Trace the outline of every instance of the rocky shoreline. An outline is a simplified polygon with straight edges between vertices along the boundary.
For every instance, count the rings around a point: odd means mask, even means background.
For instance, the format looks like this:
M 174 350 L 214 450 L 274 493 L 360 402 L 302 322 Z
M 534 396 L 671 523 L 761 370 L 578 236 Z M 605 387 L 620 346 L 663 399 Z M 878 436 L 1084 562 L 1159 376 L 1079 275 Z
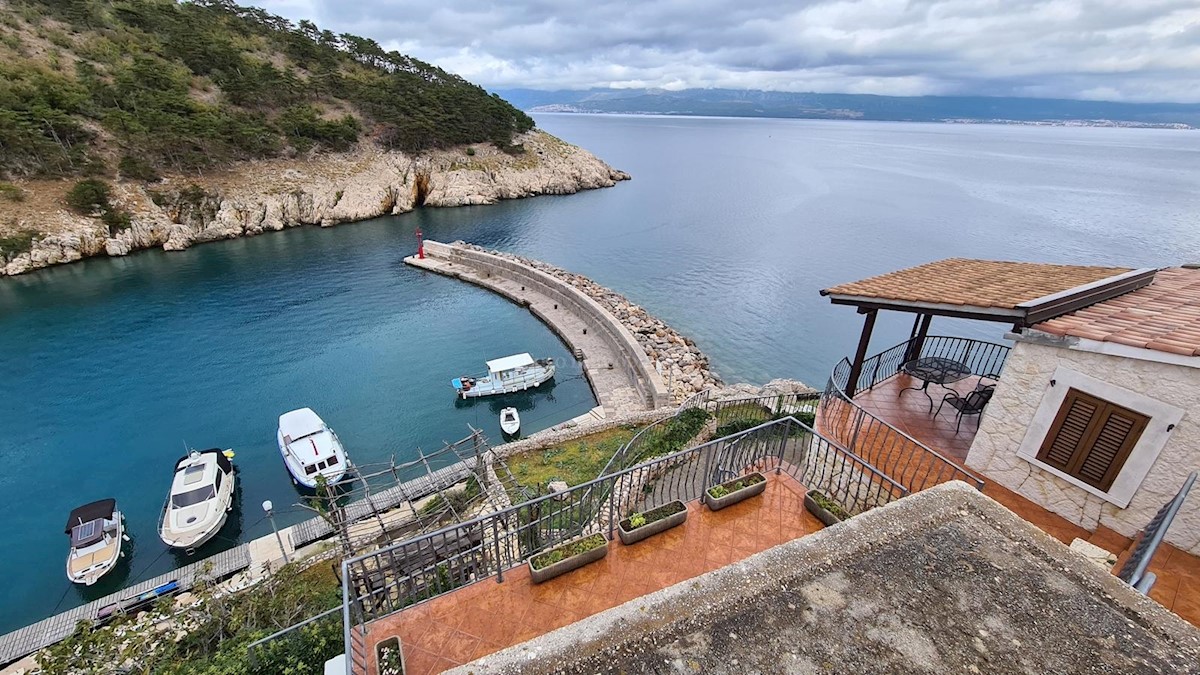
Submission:
M 672 400 L 678 402 L 687 396 L 708 389 L 720 388 L 723 382 L 711 369 L 709 359 L 694 342 L 628 299 L 582 275 L 570 272 L 544 262 L 459 241 L 453 244 L 517 262 L 550 275 L 572 286 L 598 303 L 630 331 L 665 381 L 669 384 Z
M 246 162 L 228 173 L 202 177 L 173 177 L 156 184 L 117 182 L 113 190 L 113 204 L 131 214 L 130 227 L 111 234 L 98 218 L 77 215 L 65 209 L 61 196 L 70 186 L 65 182 L 25 186 L 26 192 L 58 193 L 7 207 L 15 212 L 1 227 L 12 231 L 35 230 L 39 233 L 28 251 L 0 258 L 0 276 L 21 274 L 38 269 L 100 255 L 122 256 L 137 250 L 159 247 L 173 252 L 197 243 L 248 236 L 304 225 L 328 226 L 407 212 L 419 206 L 445 207 L 480 204 L 539 195 L 570 194 L 581 190 L 609 187 L 630 177 L 586 151 L 536 129 L 515 139 L 525 147 L 522 154 L 507 154 L 487 143 L 411 156 L 363 143 L 353 152 L 324 154 L 313 157 Z

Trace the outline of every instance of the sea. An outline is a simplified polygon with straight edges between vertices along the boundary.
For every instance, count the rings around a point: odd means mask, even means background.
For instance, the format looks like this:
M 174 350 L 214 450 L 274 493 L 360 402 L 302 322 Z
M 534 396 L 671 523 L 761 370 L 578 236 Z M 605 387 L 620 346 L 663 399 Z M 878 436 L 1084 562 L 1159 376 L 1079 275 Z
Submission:
M 0 557 L 0 633 L 271 532 L 260 503 L 271 499 L 280 527 L 308 517 L 275 448 L 278 415 L 295 407 L 312 407 L 337 431 L 355 462 L 409 462 L 479 430 L 499 443 L 498 409 L 511 403 L 520 409 L 526 434 L 583 414 L 596 404 L 577 363 L 560 340 L 528 312 L 480 288 L 406 267 L 401 260 L 416 250 L 415 229 L 439 241 L 463 240 L 551 262 L 607 285 L 696 340 L 724 381 L 759 383 L 789 377 L 822 387 L 832 366 L 855 348 L 862 321 L 850 308 L 832 306 L 818 291 L 835 284 L 947 257 L 1153 267 L 1200 261 L 1200 131 L 562 114 L 536 115 L 538 126 L 591 152 L 634 177 L 613 188 L 470 207 L 431 209 L 329 228 L 308 227 L 197 246 L 182 252 L 145 251 L 122 258 L 93 259 L 0 281 L 0 490 L 5 506 L 5 555 Z M 174 463 L 189 448 L 233 448 L 241 487 L 236 510 L 219 538 L 190 556 L 167 550 L 156 529 Z M 121 568 L 92 588 L 73 586 L 65 578 L 66 516 L 75 505 L 115 496 L 133 539 Z M 484 360 L 517 352 L 556 358 L 560 371 L 553 386 L 506 401 L 456 402 L 450 379 L 484 370 Z M 930 333 L 1002 340 L 1005 325 L 936 319 Z M 880 351 L 906 338 L 912 317 L 884 314 L 876 327 L 872 351 Z

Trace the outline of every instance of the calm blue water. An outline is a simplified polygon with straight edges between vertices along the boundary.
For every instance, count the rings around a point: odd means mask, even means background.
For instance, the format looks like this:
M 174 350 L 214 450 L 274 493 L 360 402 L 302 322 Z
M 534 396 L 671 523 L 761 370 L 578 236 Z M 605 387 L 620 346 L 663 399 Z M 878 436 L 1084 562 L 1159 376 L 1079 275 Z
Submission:
M 410 459 L 417 445 L 428 450 L 465 436 L 471 423 L 500 438 L 493 404 L 456 408 L 447 379 L 480 368 L 484 359 L 517 351 L 554 356 L 563 366 L 556 387 L 520 401 L 526 430 L 543 428 L 583 412 L 595 402 L 562 344 L 529 314 L 471 285 L 418 272 L 402 265 L 419 224 L 433 240 L 463 239 L 543 259 L 583 273 L 621 292 L 697 340 L 726 381 L 758 381 L 790 376 L 821 385 L 833 363 L 853 349 L 861 323 L 852 310 L 827 304 L 818 288 L 948 256 L 1156 267 L 1200 259 L 1200 133 L 1151 130 L 1037 128 L 811 121 L 542 115 L 538 124 L 634 175 L 614 189 L 456 209 L 432 210 L 330 229 L 301 229 L 197 247 L 182 253 L 145 252 L 123 259 L 96 260 L 0 281 L 0 372 L 4 377 L 0 443 L 10 540 L 0 570 L 9 587 L 0 607 L 0 632 L 86 599 L 63 575 L 65 514 L 79 502 L 117 496 L 136 540 L 126 573 L 86 596 L 169 569 L 177 560 L 156 537 L 157 515 L 173 462 L 188 445 L 235 447 L 245 509 L 207 554 L 232 541 L 270 533 L 257 504 L 268 497 L 281 509 L 297 500 L 273 443 L 278 413 L 309 404 L 336 429 L 358 462 Z M 910 321 L 881 315 L 872 349 L 882 349 L 906 337 Z M 937 320 L 932 330 L 997 339 L 1004 326 Z M 278 519 L 290 523 L 304 515 L 293 508 Z

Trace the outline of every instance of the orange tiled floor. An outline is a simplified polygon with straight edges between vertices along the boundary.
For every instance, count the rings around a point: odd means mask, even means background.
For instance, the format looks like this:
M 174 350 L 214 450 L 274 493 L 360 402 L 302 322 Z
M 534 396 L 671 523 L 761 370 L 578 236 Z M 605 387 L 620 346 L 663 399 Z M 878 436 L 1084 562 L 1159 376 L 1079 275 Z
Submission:
M 718 568 L 821 528 L 822 524 L 805 511 L 803 504 L 804 488 L 789 476 L 769 474 L 769 484 L 764 494 L 714 513 L 698 502 L 689 503 L 690 515 L 685 524 L 627 548 L 615 539 L 606 558 L 542 584 L 532 584 L 526 566 L 505 572 L 503 583 L 486 579 L 371 623 L 368 638 L 369 653 L 374 653 L 374 643 L 393 635 L 400 636 L 409 675 L 438 673 L 548 632 L 623 603 Z
M 979 416 L 964 416 L 959 432 L 955 432 L 957 411 L 948 404 L 942 406 L 940 414 L 934 415 L 929 411 L 930 400 L 923 392 L 914 390 L 900 392 L 906 387 L 920 386 L 922 382 L 902 373 L 882 383 L 871 390 L 861 393 L 855 397 L 855 402 L 873 414 L 928 446 L 936 449 L 950 460 L 960 463 L 964 462 L 977 430 Z M 932 383 L 928 389 L 935 413 L 944 396 L 951 390 Z M 975 388 L 980 378 L 971 377 L 949 386 L 961 394 L 968 393 Z
M 977 429 L 975 419 L 964 418 L 960 434 L 955 434 L 953 409 L 944 405 L 941 415 L 935 416 L 929 413 L 929 400 L 920 391 L 909 391 L 900 396 L 896 394 L 904 387 L 919 386 L 920 382 L 900 374 L 867 392 L 858 394 L 854 400 L 865 409 L 955 462 L 963 465 Z M 1200 558 L 1165 544 L 1155 554 L 1149 569 L 1159 576 L 1150 596 L 1189 622 L 1200 627 Z M 986 494 L 1068 546 L 1076 538 L 1081 538 L 1119 555 L 1131 546 L 1130 539 L 1104 527 L 1091 532 L 1055 514 L 1020 495 L 988 480 L 983 488 Z M 972 390 L 979 379 L 973 377 L 953 385 L 961 394 Z M 931 385 L 929 390 L 933 396 L 935 410 L 945 392 L 940 386 Z M 872 457 L 871 441 L 858 440 L 869 460 L 880 461 L 883 457 Z M 916 453 L 916 447 L 903 447 L 894 451 L 889 444 L 887 452 Z M 903 466 L 902 462 L 889 457 L 892 466 Z

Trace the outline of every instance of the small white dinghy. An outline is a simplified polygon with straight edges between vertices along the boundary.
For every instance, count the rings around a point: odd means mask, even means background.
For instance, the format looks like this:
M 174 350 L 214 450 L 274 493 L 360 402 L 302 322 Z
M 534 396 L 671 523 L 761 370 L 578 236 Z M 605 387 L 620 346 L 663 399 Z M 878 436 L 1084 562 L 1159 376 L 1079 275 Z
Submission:
M 164 507 L 160 527 L 160 537 L 170 547 L 186 549 L 190 552 L 210 540 L 224 525 L 233 502 L 235 483 L 234 469 L 229 457 L 233 453 L 214 448 L 202 451 L 193 451 L 177 461 L 169 495 Z
M 511 436 L 518 435 L 520 428 L 520 418 L 517 409 L 513 407 L 507 407 L 502 410 L 500 414 L 500 425 L 503 432 Z
M 323 476 L 327 483 L 335 483 L 345 476 L 348 466 L 346 454 L 340 440 L 315 412 L 307 407 L 285 413 L 280 416 L 277 440 L 285 464 L 294 481 L 298 484 L 311 489 L 317 487 L 317 476 Z
M 115 567 L 122 554 L 121 547 L 124 540 L 123 515 L 117 510 L 115 499 L 109 498 L 86 504 L 75 509 L 70 513 L 65 531 L 70 537 L 71 546 L 66 563 L 67 576 L 70 581 L 90 586 Z

